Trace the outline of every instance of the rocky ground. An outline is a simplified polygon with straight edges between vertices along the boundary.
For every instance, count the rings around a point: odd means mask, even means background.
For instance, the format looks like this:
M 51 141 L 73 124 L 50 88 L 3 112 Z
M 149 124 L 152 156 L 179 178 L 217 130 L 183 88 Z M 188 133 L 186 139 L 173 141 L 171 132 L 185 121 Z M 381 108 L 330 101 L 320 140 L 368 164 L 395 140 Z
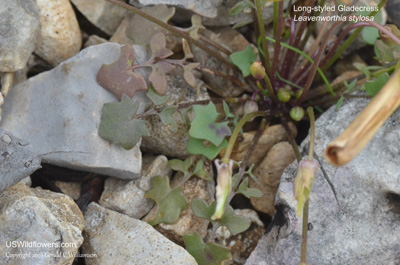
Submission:
M 158 210 L 153 200 L 144 195 L 152 189 L 152 178 L 157 176 L 168 177 L 173 187 L 183 179 L 182 173 L 172 170 L 168 160 L 189 158 L 187 147 L 189 132 L 185 121 L 175 112 L 176 131 L 157 117 L 144 117 L 150 133 L 129 151 L 98 136 L 98 132 L 103 104 L 117 101 L 116 96 L 100 86 L 96 79 L 100 67 L 117 59 L 123 45 L 133 45 L 137 62 L 142 63 L 151 57 L 149 49 L 128 37 L 130 31 L 143 37 L 151 23 L 105 0 L 2 0 L 0 4 L 0 70 L 2 86 L 12 77 L 13 85 L 9 92 L 1 94 L 0 152 L 0 264 L 198 264 L 186 250 L 183 235 L 197 233 L 203 238 L 212 236 L 214 242 L 229 248 L 232 258 L 222 264 L 299 264 L 302 220 L 296 214 L 296 201 L 293 195 L 293 182 L 297 168 L 293 151 L 282 124 L 270 125 L 261 135 L 256 149 L 249 160 L 258 183 L 250 178 L 248 186 L 263 191 L 262 198 L 238 196 L 231 203 L 237 215 L 246 218 L 251 224 L 247 231 L 234 235 L 224 226 L 213 232 L 209 220 L 195 216 L 191 208 L 186 206 L 176 224 L 148 224 Z M 398 161 L 400 150 L 400 111 L 395 112 L 356 159 L 344 167 L 335 168 L 323 160 L 325 146 L 340 133 L 369 101 L 365 99 L 348 99 L 338 111 L 332 106 L 317 119 L 315 152 L 320 164 L 310 201 L 309 246 L 308 254 L 309 264 L 362 264 L 400 264 L 400 170 Z M 177 9 L 171 24 L 188 26 L 193 13 L 202 16 L 201 34 L 219 43 L 231 52 L 244 50 L 256 37 L 250 26 L 235 30 L 232 25 L 250 21 L 250 14 L 243 12 L 237 16 L 228 16 L 228 12 L 238 1 L 129 0 L 129 3 L 152 14 L 167 16 L 171 9 L 155 4 L 166 4 Z M 177 69 L 166 76 L 166 94 L 170 96 L 166 104 L 171 106 L 178 98 L 182 104 L 219 97 L 247 96 L 245 89 L 232 81 L 206 71 L 194 73 L 196 89 L 186 83 L 183 73 Z M 215 169 L 210 162 L 204 166 L 211 180 L 192 177 L 181 187 L 189 203 L 197 197 L 211 204 L 215 200 Z M 232 160 L 243 161 L 257 130 L 249 126 L 242 135 L 232 154 Z M 193 61 L 229 74 L 230 69 L 192 44 Z M 288 123 L 301 145 L 301 151 L 306 154 L 308 143 L 308 127 L 303 123 Z M 183 40 L 167 33 L 166 46 L 181 57 Z M 400 1 L 390 0 L 387 8 L 389 20 L 399 24 Z M 134 95 L 143 102 L 149 101 L 142 90 Z M 142 68 L 135 71 L 148 79 L 150 70 Z M 266 17 L 272 15 L 272 4 L 263 9 Z M 362 59 L 353 51 L 352 62 Z M 348 71 L 342 69 L 335 72 L 339 76 Z M 234 114 L 244 113 L 239 107 Z

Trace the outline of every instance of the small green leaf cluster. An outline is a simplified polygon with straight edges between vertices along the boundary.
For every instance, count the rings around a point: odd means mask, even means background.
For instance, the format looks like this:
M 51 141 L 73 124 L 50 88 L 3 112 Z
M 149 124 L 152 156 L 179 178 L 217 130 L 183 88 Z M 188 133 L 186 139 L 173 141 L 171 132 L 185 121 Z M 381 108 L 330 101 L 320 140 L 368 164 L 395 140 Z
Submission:
M 223 148 L 227 148 L 228 142 L 225 137 L 231 135 L 231 130 L 228 125 L 229 121 L 221 122 L 216 121 L 220 115 L 217 111 L 215 106 L 210 100 L 209 104 L 204 106 L 200 105 L 194 105 L 193 109 L 195 116 L 191 124 L 189 132 L 190 137 L 187 148 L 189 153 L 194 154 L 201 154 L 211 160 L 215 158 Z

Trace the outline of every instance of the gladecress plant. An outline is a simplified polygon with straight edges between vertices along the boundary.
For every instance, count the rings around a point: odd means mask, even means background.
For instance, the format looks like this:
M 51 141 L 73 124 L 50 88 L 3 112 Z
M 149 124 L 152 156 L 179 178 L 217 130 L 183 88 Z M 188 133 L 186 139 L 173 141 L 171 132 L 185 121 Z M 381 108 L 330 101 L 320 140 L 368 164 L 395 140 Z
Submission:
M 127 36 L 135 39 L 135 43 L 149 45 L 152 56 L 145 62 L 136 63 L 136 52 L 132 46 L 121 47 L 119 59 L 101 67 L 97 76 L 99 84 L 114 93 L 120 102 L 104 104 L 98 135 L 115 144 L 120 144 L 127 149 L 133 148 L 142 136 L 148 136 L 149 132 L 143 117 L 158 115 L 163 124 L 176 131 L 176 123 L 172 115 L 178 112 L 187 123 L 189 131 L 188 152 L 194 155 L 183 161 L 174 159 L 170 161 L 171 168 L 184 176 L 178 185 L 171 187 L 167 177 L 155 177 L 152 181 L 153 188 L 145 195 L 155 201 L 158 207 L 155 216 L 148 222 L 153 225 L 161 223 L 175 223 L 187 205 L 187 200 L 183 194 L 181 186 L 193 175 L 211 181 L 203 167 L 206 160 L 214 160 L 218 172 L 216 192 L 216 201 L 209 205 L 202 199 L 193 199 L 191 204 L 194 214 L 209 221 L 213 227 L 206 244 L 199 235 L 185 235 L 184 240 L 188 250 L 196 259 L 199 264 L 219 264 L 230 256 L 228 250 L 213 243 L 213 235 L 218 227 L 226 226 L 233 236 L 244 231 L 251 225 L 247 219 L 237 215 L 229 204 L 233 197 L 240 193 L 247 197 L 262 197 L 260 190 L 248 188 L 248 176 L 253 177 L 249 158 L 254 149 L 261 134 L 270 123 L 278 121 L 282 124 L 299 162 L 299 174 L 295 182 L 295 195 L 299 202 L 299 212 L 303 214 L 303 223 L 308 224 L 308 197 L 311 191 L 313 177 L 318 166 L 314 160 L 311 146 L 309 158 L 302 161 L 299 150 L 288 125 L 288 120 L 301 121 L 306 115 L 313 124 L 314 119 L 312 109 L 305 113 L 304 108 L 312 106 L 317 110 L 329 103 L 337 102 L 338 109 L 346 97 L 355 97 L 351 93 L 357 89 L 366 91 L 367 96 L 373 97 L 387 81 L 390 73 L 394 71 L 400 45 L 400 31 L 393 25 L 383 26 L 373 21 L 357 22 L 336 21 L 328 28 L 328 22 L 324 23 L 312 47 L 305 51 L 305 46 L 316 25 L 315 21 L 294 21 L 290 6 L 284 11 L 284 1 L 274 1 L 271 36 L 267 36 L 262 15 L 262 6 L 265 1 L 260 0 L 239 2 L 231 11 L 232 16 L 250 8 L 253 15 L 254 29 L 258 37 L 258 53 L 250 45 L 242 51 L 232 53 L 224 47 L 201 34 L 201 18 L 196 15 L 192 17 L 192 26 L 186 29 L 172 26 L 168 22 L 175 12 L 174 8 L 159 6 L 153 13 L 135 8 L 117 0 L 106 0 L 131 11 L 135 14 L 148 20 L 146 26 L 127 29 Z M 217 98 L 189 103 L 182 103 L 183 96 L 172 104 L 166 105 L 169 97 L 166 93 L 167 84 L 166 77 L 176 67 L 182 67 L 184 80 L 193 88 L 197 86 L 193 70 L 207 71 L 230 79 L 246 87 L 246 91 L 251 93 L 249 100 L 235 97 Z M 383 66 L 356 65 L 362 74 L 333 87 L 324 74 L 366 26 L 378 29 L 375 40 L 367 39 L 374 46 L 377 61 Z M 236 141 L 246 123 L 251 121 L 257 122 L 259 129 L 243 161 L 231 161 L 231 154 Z M 190 44 L 198 47 L 244 78 L 233 76 L 191 61 L 193 57 Z M 166 47 L 165 33 L 171 33 L 182 39 L 183 59 L 169 59 L 173 52 Z M 244 104 L 244 114 L 240 119 L 231 113 L 229 104 Z M 134 99 L 136 91 L 147 91 L 148 104 Z M 306 232 L 303 228 L 303 239 L 301 263 L 306 264 Z M 325 0 L 305 0 L 303 6 L 325 5 Z M 311 89 L 317 74 L 325 84 L 321 88 Z M 388 0 L 382 0 L 374 11 L 363 15 L 375 16 Z M 341 32 L 336 40 L 329 38 L 339 28 Z M 305 16 L 320 16 L 319 12 L 301 14 Z M 215 104 L 222 104 L 223 113 L 218 112 Z M 238 172 L 233 171 L 233 163 L 238 163 Z M 151 69 L 147 83 L 145 69 Z M 215 158 L 225 149 L 221 160 Z M 189 118 L 188 111 L 194 113 L 194 118 Z M 273 44 L 273 53 L 268 47 Z M 352 30 L 351 36 L 344 40 Z

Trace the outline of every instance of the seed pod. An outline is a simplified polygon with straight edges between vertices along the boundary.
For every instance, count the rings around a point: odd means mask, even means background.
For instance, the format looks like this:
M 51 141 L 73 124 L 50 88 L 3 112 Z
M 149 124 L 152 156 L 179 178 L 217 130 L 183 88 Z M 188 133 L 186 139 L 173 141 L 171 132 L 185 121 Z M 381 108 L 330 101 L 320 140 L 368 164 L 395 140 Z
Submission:
M 298 106 L 294 107 L 290 110 L 290 116 L 293 120 L 298 121 L 300 121 L 304 116 L 304 109 Z
M 280 89 L 279 89 L 277 93 L 277 97 L 279 101 L 284 102 L 284 103 L 289 101 L 291 97 L 289 91 L 283 88 L 282 88 Z

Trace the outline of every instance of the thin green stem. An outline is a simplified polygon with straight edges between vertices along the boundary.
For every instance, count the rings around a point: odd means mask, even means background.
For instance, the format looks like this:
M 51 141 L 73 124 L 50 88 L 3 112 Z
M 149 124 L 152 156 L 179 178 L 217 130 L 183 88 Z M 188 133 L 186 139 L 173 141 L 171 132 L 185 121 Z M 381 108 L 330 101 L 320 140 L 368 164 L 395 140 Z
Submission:
M 315 118 L 313 110 L 313 109 L 311 106 L 307 108 L 308 116 L 309 114 L 310 126 L 310 134 L 309 151 L 308 158 L 309 160 L 313 160 L 314 147 L 315 129 Z
M 309 206 L 309 201 L 308 198 L 304 205 L 303 210 L 303 216 L 302 231 L 302 235 L 301 254 L 301 264 L 302 264 L 306 265 L 307 251 L 307 242 L 308 224 Z
M 292 132 L 289 127 L 286 119 L 285 116 L 284 117 L 282 113 L 280 116 L 282 126 L 283 126 L 286 132 L 288 140 L 292 147 L 295 154 L 295 155 L 297 162 L 300 162 L 301 160 L 301 154 L 299 150 L 298 146 L 293 136 Z
M 309 200 L 308 198 L 304 205 L 303 210 L 302 236 L 301 255 L 301 264 L 306 264 L 307 250 L 307 244 L 308 228 L 309 206 Z M 307 109 L 310 121 L 310 134 L 309 151 L 308 158 L 309 160 L 313 160 L 314 147 L 315 129 L 315 119 L 313 109 L 310 105 Z
M 202 42 L 191 37 L 189 34 L 178 29 L 140 10 L 123 2 L 116 0 L 106 0 L 112 3 L 120 6 L 158 25 L 166 29 L 176 36 L 186 39 L 190 43 L 195 45 L 231 68 L 236 71 L 238 71 L 237 67 L 227 59 L 207 46 L 202 43 Z
M 282 46 L 295 52 L 298 53 L 308 60 L 311 64 L 314 64 L 314 60 L 311 59 L 307 54 L 300 50 L 285 43 L 281 43 Z M 319 74 L 323 80 L 331 94 L 333 95 L 331 96 L 335 96 L 335 94 L 328 80 L 321 69 L 322 68 L 317 67 L 317 70 Z M 267 37 L 266 38 L 267 40 L 272 42 L 275 43 L 276 41 L 277 40 Z
M 357 28 L 359 29 L 356 29 L 338 50 L 322 68 L 324 70 L 328 69 L 342 54 L 351 44 L 357 37 L 361 32 L 362 30 L 362 28 Z M 368 15 L 369 17 L 374 16 L 378 13 L 381 8 L 386 4 L 387 0 L 383 0 L 377 5 L 378 9 L 377 11 L 373 11 Z
M 271 69 L 270 62 L 270 58 L 268 50 L 268 43 L 265 38 L 267 36 L 266 35 L 263 18 L 262 13 L 261 5 L 261 1 L 259 0 L 255 0 L 257 16 L 257 18 L 259 29 L 262 45 L 262 49 L 264 53 L 266 65 L 265 65 L 267 72 L 267 74 L 270 74 Z
M 246 115 L 239 121 L 234 130 L 229 140 L 228 146 L 222 160 L 222 163 L 229 163 L 230 157 L 233 150 L 234 145 L 241 130 L 245 123 L 251 120 L 256 117 L 265 116 L 266 114 L 265 112 L 261 111 L 256 111 L 258 112 L 253 112 Z

